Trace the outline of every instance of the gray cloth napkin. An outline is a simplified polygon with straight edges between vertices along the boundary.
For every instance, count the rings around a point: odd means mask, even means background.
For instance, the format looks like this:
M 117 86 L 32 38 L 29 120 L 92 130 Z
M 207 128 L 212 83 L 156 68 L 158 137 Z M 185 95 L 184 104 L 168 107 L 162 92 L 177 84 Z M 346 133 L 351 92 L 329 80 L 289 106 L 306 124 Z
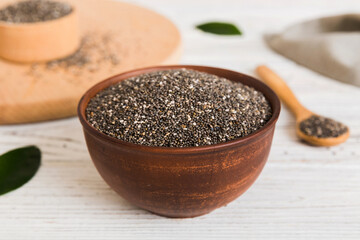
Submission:
M 265 40 L 272 49 L 290 59 L 315 71 L 327 76 L 343 82 L 355 85 L 360 86 L 360 14 L 348 14 L 317 19 L 297 24 L 290 27 L 280 34 L 265 35 Z

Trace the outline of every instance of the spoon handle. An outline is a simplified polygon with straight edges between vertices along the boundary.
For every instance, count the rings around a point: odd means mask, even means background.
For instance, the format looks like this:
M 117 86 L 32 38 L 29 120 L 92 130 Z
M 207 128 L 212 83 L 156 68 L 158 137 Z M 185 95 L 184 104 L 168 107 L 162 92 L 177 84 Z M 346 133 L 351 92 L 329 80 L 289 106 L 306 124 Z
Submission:
M 292 91 L 288 86 L 284 80 L 274 72 L 266 66 L 262 65 L 257 67 L 256 70 L 257 73 L 261 78 L 280 98 L 288 107 L 291 111 L 295 114 L 296 118 L 302 118 L 311 114 L 311 112 L 304 107 L 297 99 Z

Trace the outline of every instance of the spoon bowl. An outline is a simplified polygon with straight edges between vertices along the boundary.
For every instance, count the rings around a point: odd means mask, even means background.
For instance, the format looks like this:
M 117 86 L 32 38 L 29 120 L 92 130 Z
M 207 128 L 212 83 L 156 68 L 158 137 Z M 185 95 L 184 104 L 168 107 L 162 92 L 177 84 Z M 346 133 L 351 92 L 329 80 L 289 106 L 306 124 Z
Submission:
M 296 132 L 298 137 L 303 140 L 313 145 L 320 146 L 333 146 L 338 145 L 345 142 L 349 137 L 350 135 L 349 131 L 347 131 L 343 134 L 337 137 L 320 138 L 318 137 L 307 135 L 301 131 L 300 126 L 299 128 L 300 122 L 298 122 L 296 126 Z

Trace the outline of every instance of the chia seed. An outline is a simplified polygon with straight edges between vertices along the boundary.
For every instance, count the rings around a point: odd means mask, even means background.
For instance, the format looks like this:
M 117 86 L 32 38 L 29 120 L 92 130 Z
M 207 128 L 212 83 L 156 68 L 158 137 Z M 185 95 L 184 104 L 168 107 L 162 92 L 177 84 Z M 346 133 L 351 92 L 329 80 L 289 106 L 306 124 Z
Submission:
M 217 144 L 246 136 L 256 131 L 266 124 L 272 115 L 271 106 L 263 94 L 248 86 L 238 83 L 207 73 L 185 69 L 168 70 L 152 72 L 127 79 L 105 89 L 100 92 L 90 100 L 86 110 L 87 119 L 92 126 L 111 137 L 137 144 L 150 146 L 173 147 L 188 147 Z
M 77 75 L 84 73 L 91 72 L 91 73 L 96 72 L 100 69 L 105 65 L 114 66 L 120 64 L 120 60 L 117 54 L 117 50 L 113 38 L 113 34 L 109 33 L 88 33 L 83 36 L 79 49 L 76 52 L 69 56 L 64 58 L 54 60 L 44 63 L 40 63 L 32 64 L 29 73 L 35 76 L 38 70 L 45 71 L 49 71 L 56 72 L 63 71 Z
M 73 9 L 70 5 L 66 3 L 44 0 L 29 0 L 27 1 L 23 1 L 13 4 L 9 5 L 6 7 L 0 10 L 0 21 L 15 23 L 30 23 L 48 21 L 60 18 L 65 16 L 71 13 Z
M 326 138 L 337 137 L 347 132 L 348 130 L 347 126 L 341 123 L 329 118 L 327 118 L 320 116 L 319 116 L 314 115 L 309 118 L 304 120 L 300 123 L 300 130 L 305 134 L 309 136 L 312 136 L 320 138 Z

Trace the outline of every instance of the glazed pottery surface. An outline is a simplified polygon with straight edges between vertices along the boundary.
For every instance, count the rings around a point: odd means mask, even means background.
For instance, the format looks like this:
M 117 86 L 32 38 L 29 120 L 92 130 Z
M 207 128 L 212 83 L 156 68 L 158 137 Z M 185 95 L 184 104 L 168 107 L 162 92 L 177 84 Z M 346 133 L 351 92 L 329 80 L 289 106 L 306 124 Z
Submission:
M 280 112 L 280 103 L 274 92 L 263 83 L 249 76 L 236 72 L 217 68 L 197 66 L 174 65 L 145 68 L 124 73 L 108 79 L 96 85 L 86 92 L 80 101 L 78 108 L 78 115 L 83 126 L 86 142 L 92 159 L 96 167 L 103 178 L 109 185 L 113 189 L 124 198 L 135 205 L 157 214 L 169 217 L 194 217 L 208 213 L 231 202 L 247 190 L 254 182 L 262 170 L 267 160 L 270 150 L 276 122 Z M 155 147 L 144 146 L 122 141 L 108 136 L 96 130 L 86 121 L 85 110 L 89 100 L 101 90 L 120 81 L 143 73 L 174 68 L 186 68 L 206 72 L 248 85 L 263 93 L 270 103 L 273 110 L 273 115 L 267 124 L 257 131 L 245 137 L 219 144 L 197 147 L 177 148 Z

